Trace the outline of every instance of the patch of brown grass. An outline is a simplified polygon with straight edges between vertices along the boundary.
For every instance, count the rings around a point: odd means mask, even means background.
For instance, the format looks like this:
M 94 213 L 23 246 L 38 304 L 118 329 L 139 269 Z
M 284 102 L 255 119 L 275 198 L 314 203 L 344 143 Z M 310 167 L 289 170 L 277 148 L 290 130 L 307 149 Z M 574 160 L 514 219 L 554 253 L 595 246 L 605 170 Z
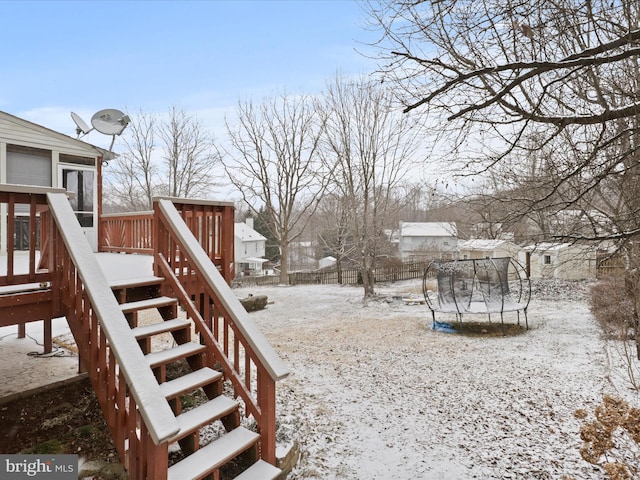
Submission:
M 504 324 L 504 335 L 503 332 L 503 325 L 499 322 L 494 322 L 464 321 L 460 322 L 446 322 L 456 333 L 469 336 L 501 337 L 502 336 L 515 336 L 520 335 L 526 332 L 525 326 L 521 324 L 507 323 Z

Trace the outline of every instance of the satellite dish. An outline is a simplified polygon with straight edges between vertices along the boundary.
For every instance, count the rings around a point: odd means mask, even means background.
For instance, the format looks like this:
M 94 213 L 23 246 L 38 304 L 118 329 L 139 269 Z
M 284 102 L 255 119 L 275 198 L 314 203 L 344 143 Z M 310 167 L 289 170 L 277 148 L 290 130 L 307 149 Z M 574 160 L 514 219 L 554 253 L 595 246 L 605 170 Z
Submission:
M 89 127 L 86 123 L 80 116 L 73 112 L 71 112 L 71 116 L 73 120 L 76 125 L 76 133 L 78 137 L 78 139 L 81 135 L 85 135 L 94 129 Z
M 106 135 L 120 135 L 131 119 L 121 111 L 114 109 L 105 109 L 94 114 L 91 120 L 93 127 L 98 131 Z
M 85 135 L 94 129 L 103 134 L 108 135 L 112 135 L 112 141 L 108 151 L 105 157 L 109 159 L 112 155 L 112 148 L 114 144 L 116 135 L 120 135 L 130 122 L 130 117 L 118 110 L 114 109 L 106 109 L 97 112 L 92 116 L 91 121 L 93 128 L 89 128 L 82 118 L 73 112 L 71 112 L 71 116 L 77 127 L 76 132 L 79 138 L 81 134 Z M 103 161 L 103 164 L 107 165 L 107 161 Z

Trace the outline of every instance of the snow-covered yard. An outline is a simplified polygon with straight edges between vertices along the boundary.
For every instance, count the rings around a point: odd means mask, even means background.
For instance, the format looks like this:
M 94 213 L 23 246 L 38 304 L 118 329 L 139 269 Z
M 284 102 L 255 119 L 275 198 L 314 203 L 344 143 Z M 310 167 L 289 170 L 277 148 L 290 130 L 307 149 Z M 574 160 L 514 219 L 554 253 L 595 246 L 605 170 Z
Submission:
M 271 303 L 264 310 L 250 314 L 291 369 L 291 376 L 278 384 L 278 413 L 285 442 L 294 438 L 299 444 L 303 455 L 289 479 L 395 479 L 560 479 L 565 475 L 581 479 L 603 479 L 603 472 L 582 460 L 579 453 L 581 421 L 573 417 L 578 407 L 592 412 L 604 393 L 620 394 L 638 406 L 638 397 L 626 380 L 625 365 L 614 342 L 604 340 L 584 300 L 585 284 L 554 284 L 535 292 L 529 310 L 529 331 L 517 336 L 468 336 L 432 331 L 430 314 L 425 306 L 390 300 L 395 295 L 420 292 L 419 281 L 377 286 L 378 299 L 363 303 L 361 288 L 335 286 L 237 288 L 236 295 L 265 294 Z

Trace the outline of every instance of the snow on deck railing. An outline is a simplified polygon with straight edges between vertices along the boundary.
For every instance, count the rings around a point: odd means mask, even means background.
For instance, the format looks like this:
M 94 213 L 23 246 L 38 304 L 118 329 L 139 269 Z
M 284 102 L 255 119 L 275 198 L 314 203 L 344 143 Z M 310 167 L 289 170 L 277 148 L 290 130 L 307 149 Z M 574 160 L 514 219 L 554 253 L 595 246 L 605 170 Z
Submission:
M 170 200 L 166 199 L 159 199 L 157 203 L 165 218 L 170 224 L 172 229 L 180 238 L 189 256 L 205 278 L 208 284 L 214 288 L 222 305 L 226 311 L 233 315 L 234 323 L 247 341 L 248 345 L 264 366 L 273 380 L 278 381 L 288 376 L 289 372 L 287 367 L 252 320 L 223 277 L 217 270 L 209 258 L 186 226 Z
M 52 192 L 65 194 L 65 190 L 46 187 L 38 187 L 23 185 L 0 184 L 0 202 L 5 210 L 6 220 L 6 228 L 1 228 L 2 238 L 0 242 L 5 252 L 0 260 L 0 286 L 13 286 L 21 284 L 49 281 L 50 272 L 38 270 L 38 226 L 40 210 L 46 210 L 46 194 Z M 24 232 L 20 233 L 16 229 L 16 221 L 18 217 L 28 220 L 27 245 L 16 246 L 16 240 L 24 239 Z
M 93 310 L 97 316 L 102 331 L 106 337 L 120 369 L 154 443 L 158 445 L 172 438 L 179 430 L 177 421 L 131 331 L 130 327 L 88 243 L 65 195 L 61 194 L 47 194 L 50 210 L 67 250 L 84 285 Z
M 201 341 L 207 346 L 208 362 L 212 367 L 218 362 L 233 386 L 235 396 L 241 398 L 244 403 L 246 416 L 253 415 L 261 440 L 260 456 L 263 460 L 276 465 L 276 382 L 286 377 L 289 371 L 267 340 L 253 322 L 227 282 L 227 278 L 221 274 L 193 233 L 193 221 L 197 219 L 198 211 L 180 212 L 170 200 L 157 200 L 155 204 L 156 216 L 156 240 L 154 266 L 156 275 L 165 277 L 192 321 Z

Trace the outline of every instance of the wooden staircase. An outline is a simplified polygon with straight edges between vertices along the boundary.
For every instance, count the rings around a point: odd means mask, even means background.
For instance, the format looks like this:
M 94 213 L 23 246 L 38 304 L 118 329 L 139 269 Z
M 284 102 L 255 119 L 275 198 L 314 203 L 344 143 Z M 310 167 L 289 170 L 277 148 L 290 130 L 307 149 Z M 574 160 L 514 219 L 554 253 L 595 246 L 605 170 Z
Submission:
M 206 479 L 275 480 L 281 475 L 282 471 L 260 458 L 261 436 L 241 425 L 240 405 L 236 400 L 224 394 L 224 375 L 216 369 L 216 365 L 204 344 L 193 340 L 193 325 L 191 321 L 178 317 L 179 303 L 175 297 L 165 294 L 169 290 L 162 277 L 150 277 L 109 284 L 148 363 L 160 386 L 161 391 L 171 406 L 179 426 L 179 431 L 171 440 L 169 451 L 179 452 L 169 459 L 168 480 Z M 206 436 L 202 434 L 208 427 L 225 433 L 206 444 L 200 440 Z M 201 398 L 201 403 L 194 407 L 190 407 L 194 398 Z M 215 428 L 215 424 L 221 424 L 222 428 Z
M 51 319 L 65 316 L 77 345 L 80 368 L 88 374 L 119 457 L 131 480 L 184 480 L 273 479 L 282 477 L 276 459 L 276 383 L 290 374 L 287 367 L 256 326 L 229 286 L 233 276 L 233 208 L 177 199 L 155 199 L 150 227 L 132 229 L 147 235 L 143 254 L 154 253 L 150 276 L 110 285 L 76 218 L 64 190 L 12 189 L 6 193 L 0 187 L 0 202 L 8 211 L 8 224 L 12 226 L 17 204 L 29 207 L 30 238 L 28 274 L 15 271 L 12 248 L 8 248 L 7 275 L 0 277 L 0 287 L 47 283 L 46 296 L 39 296 L 34 304 L 31 292 L 20 291 L 4 298 L 0 310 L 13 313 L 0 317 L 0 323 L 7 326 L 45 319 L 45 337 L 51 346 Z M 241 412 L 254 422 L 249 428 L 240 422 Z M 35 229 L 39 219 L 41 239 L 38 245 Z M 41 256 L 37 261 L 36 245 Z

